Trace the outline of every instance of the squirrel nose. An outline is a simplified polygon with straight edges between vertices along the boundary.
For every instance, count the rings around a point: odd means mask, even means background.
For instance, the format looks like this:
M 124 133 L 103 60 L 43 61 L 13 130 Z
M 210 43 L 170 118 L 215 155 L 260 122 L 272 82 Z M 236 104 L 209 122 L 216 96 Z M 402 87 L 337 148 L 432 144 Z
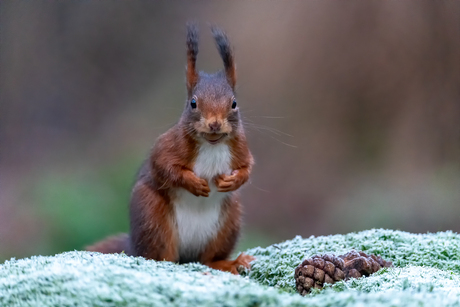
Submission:
M 212 122 L 214 123 L 209 123 L 209 127 L 212 132 L 216 132 L 220 131 L 221 125 L 222 124 L 217 121 Z

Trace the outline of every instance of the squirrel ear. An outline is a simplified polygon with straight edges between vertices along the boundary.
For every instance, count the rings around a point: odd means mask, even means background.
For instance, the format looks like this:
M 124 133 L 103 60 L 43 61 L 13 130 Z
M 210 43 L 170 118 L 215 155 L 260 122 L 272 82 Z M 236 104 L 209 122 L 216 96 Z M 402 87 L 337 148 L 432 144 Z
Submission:
M 227 80 L 234 91 L 236 83 L 236 69 L 233 56 L 233 52 L 231 47 L 227 36 L 225 32 L 216 26 L 212 26 L 211 29 L 219 52 L 224 64 Z
M 186 77 L 186 81 L 188 94 L 190 97 L 198 81 L 198 74 L 196 70 L 196 59 L 198 52 L 198 29 L 196 23 L 187 23 L 187 37 L 186 41 L 187 49 L 187 56 Z

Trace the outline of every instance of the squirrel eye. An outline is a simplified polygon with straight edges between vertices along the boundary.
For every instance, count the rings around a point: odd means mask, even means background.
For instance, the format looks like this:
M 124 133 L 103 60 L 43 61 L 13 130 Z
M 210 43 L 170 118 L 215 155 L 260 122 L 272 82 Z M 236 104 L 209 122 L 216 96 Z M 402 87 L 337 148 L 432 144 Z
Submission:
M 236 99 L 234 99 L 232 103 L 232 109 L 235 109 L 237 105 Z
M 194 97 L 191 101 L 190 106 L 191 104 L 192 109 L 194 109 L 198 106 L 196 104 L 196 100 Z

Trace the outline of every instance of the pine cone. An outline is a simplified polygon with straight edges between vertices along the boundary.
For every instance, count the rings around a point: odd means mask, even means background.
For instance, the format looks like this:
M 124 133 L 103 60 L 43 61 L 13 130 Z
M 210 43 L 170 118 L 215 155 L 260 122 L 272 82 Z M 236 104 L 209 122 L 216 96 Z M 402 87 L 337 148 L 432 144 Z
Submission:
M 380 257 L 373 255 L 368 255 L 362 252 L 352 251 L 344 255 L 337 257 L 333 255 L 316 255 L 311 258 L 306 259 L 296 268 L 295 273 L 296 287 L 298 292 L 302 295 L 309 293 L 311 288 L 317 288 L 321 289 L 325 283 L 332 284 L 343 279 L 356 278 L 363 276 L 368 276 L 383 267 L 388 267 L 392 266 L 391 262 L 387 262 Z
M 308 294 L 311 288 L 322 288 L 325 282 L 326 283 L 332 284 L 345 278 L 343 270 L 345 262 L 340 258 L 333 255 L 326 255 L 321 256 L 317 255 L 306 259 L 296 268 L 295 273 L 296 287 L 298 292 L 303 295 Z
M 344 260 L 345 264 L 344 271 L 345 275 L 345 279 L 354 278 L 358 278 L 362 276 L 367 276 L 378 271 L 383 267 L 391 267 L 392 263 L 374 255 L 368 255 L 363 252 L 350 251 L 350 252 L 340 256 L 339 257 Z

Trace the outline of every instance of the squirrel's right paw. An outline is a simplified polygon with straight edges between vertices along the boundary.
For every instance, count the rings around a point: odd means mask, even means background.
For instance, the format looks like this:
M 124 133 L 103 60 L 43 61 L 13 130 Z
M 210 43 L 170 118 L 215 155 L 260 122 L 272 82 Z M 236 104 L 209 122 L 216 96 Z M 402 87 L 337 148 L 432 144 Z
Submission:
M 209 195 L 210 189 L 206 180 L 198 177 L 192 172 L 188 171 L 183 173 L 183 179 L 182 184 L 181 186 L 196 196 L 201 196 L 208 197 Z
M 209 196 L 210 189 L 206 180 L 201 178 L 196 177 L 197 180 L 194 182 L 192 184 L 189 191 L 196 196 L 200 196 L 207 197 Z

